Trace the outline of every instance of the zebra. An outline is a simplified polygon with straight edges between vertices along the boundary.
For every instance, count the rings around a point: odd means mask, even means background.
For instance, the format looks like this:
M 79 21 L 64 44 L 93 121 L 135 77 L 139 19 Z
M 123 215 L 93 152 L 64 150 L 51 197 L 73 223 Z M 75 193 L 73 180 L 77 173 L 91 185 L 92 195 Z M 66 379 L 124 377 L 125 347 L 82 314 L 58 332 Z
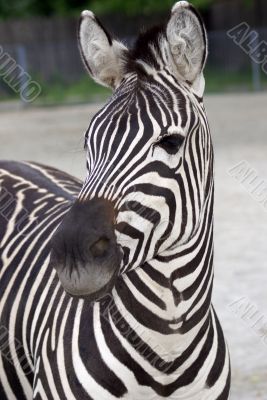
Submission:
M 207 57 L 207 35 L 202 19 L 194 7 L 185 0 L 175 3 L 167 23 L 141 33 L 131 49 L 111 36 L 91 11 L 83 11 L 79 25 L 79 45 L 82 58 L 89 74 L 95 81 L 113 89 L 113 94 L 103 108 L 94 116 L 85 135 L 87 175 L 84 183 L 56 169 L 36 163 L 1 161 L 0 166 L 0 316 L 0 399 L 21 400 L 27 399 L 64 400 L 158 399 L 225 400 L 229 398 L 230 384 L 230 359 L 223 332 L 211 302 L 213 279 L 213 211 L 214 191 L 212 142 L 203 101 L 205 82 L 203 73 Z

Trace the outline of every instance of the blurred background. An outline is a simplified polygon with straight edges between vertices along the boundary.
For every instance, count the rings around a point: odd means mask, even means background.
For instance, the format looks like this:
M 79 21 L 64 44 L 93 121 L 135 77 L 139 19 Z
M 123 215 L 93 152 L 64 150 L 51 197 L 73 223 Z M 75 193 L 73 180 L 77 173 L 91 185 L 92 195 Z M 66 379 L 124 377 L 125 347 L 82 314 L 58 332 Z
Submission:
M 167 17 L 173 2 L 172 0 L 45 0 L 0 0 L 0 31 L 1 45 L 4 51 L 8 52 L 27 73 L 42 86 L 41 93 L 36 100 L 35 104 L 55 104 L 102 100 L 108 92 L 88 80 L 85 75 L 83 67 L 78 54 L 76 37 L 77 23 L 81 9 L 92 9 L 101 19 L 107 28 L 118 37 L 127 43 L 131 43 L 137 33 L 145 27 L 164 21 Z M 259 40 L 267 40 L 267 3 L 263 0 L 194 0 L 193 2 L 201 11 L 209 32 L 210 55 L 206 72 L 207 92 L 218 92 L 264 90 L 267 86 L 266 74 L 262 73 L 261 66 L 249 58 L 243 49 L 237 47 L 233 40 L 227 36 L 226 32 L 244 21 L 261 35 Z M 0 92 L 1 100 L 6 100 L 19 98 L 19 94 L 2 82 L 0 86 Z M 21 83 L 25 83 L 22 78 Z
M 205 103 L 211 127 L 215 150 L 215 277 L 213 301 L 222 323 L 231 353 L 233 375 L 232 400 L 267 400 L 267 256 L 266 249 L 267 227 L 267 6 L 266 0 L 191 0 L 199 9 L 207 26 L 209 38 L 209 57 L 206 72 L 206 92 Z M 84 9 L 92 9 L 112 33 L 130 45 L 139 31 L 166 19 L 175 1 L 168 0 L 0 0 L 0 159 L 31 160 L 58 167 L 84 180 L 85 174 L 85 154 L 83 150 L 83 135 L 92 117 L 110 94 L 109 90 L 94 84 L 86 74 L 79 56 L 76 33 L 80 12 Z

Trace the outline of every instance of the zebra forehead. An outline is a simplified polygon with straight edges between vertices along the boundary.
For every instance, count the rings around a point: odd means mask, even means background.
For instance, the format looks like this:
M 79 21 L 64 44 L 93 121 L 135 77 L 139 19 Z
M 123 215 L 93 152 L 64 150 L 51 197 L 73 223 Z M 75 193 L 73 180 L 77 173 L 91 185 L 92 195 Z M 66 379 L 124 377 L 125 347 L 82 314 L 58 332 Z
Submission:
M 117 132 L 120 136 L 122 133 L 121 126 L 127 127 L 123 125 L 127 119 L 131 126 L 136 128 L 139 118 L 141 118 L 142 122 L 145 126 L 151 124 L 151 115 L 153 115 L 153 119 L 156 120 L 161 128 L 169 126 L 180 126 L 185 127 L 191 114 L 186 111 L 187 109 L 186 103 L 190 104 L 192 102 L 187 99 L 187 94 L 179 84 L 175 87 L 175 94 L 174 87 L 169 87 L 161 84 L 152 77 L 148 79 L 145 77 L 141 77 L 137 74 L 131 73 L 124 80 L 120 86 L 113 94 L 106 105 L 93 117 L 89 126 L 85 134 L 85 146 L 90 132 L 96 130 L 101 138 L 107 126 L 103 121 L 118 121 L 118 117 L 122 123 L 111 125 L 112 129 L 116 128 L 113 132 Z M 190 112 L 194 109 L 189 105 Z M 152 136 L 152 130 L 144 131 L 149 132 Z M 127 118 L 131 115 L 131 119 Z
M 187 98 L 187 91 L 178 84 L 180 83 L 168 79 L 164 85 L 162 81 L 157 80 L 154 76 L 144 75 L 140 75 L 136 73 L 130 73 L 123 81 L 119 88 L 114 92 L 108 103 L 109 105 L 120 106 L 125 102 L 125 107 L 122 108 L 122 112 L 129 111 L 130 107 L 137 104 L 141 99 L 151 106 L 155 103 L 163 103 L 165 107 L 170 108 L 174 111 L 174 95 L 175 97 L 175 102 L 179 105 L 183 106 Z

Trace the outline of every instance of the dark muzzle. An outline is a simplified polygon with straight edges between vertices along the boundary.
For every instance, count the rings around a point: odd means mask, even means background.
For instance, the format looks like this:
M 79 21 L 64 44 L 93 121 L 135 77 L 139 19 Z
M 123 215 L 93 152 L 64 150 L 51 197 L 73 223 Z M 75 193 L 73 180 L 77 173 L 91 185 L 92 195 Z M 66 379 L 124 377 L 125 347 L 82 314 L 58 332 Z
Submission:
M 121 258 L 119 248 L 117 244 L 114 229 L 114 209 L 110 201 L 100 199 L 93 199 L 93 200 L 82 202 L 77 201 L 66 215 L 52 239 L 51 244 L 51 251 L 50 262 L 56 270 L 62 285 L 67 292 L 74 296 L 86 297 L 93 301 L 99 299 L 113 288 L 118 274 Z

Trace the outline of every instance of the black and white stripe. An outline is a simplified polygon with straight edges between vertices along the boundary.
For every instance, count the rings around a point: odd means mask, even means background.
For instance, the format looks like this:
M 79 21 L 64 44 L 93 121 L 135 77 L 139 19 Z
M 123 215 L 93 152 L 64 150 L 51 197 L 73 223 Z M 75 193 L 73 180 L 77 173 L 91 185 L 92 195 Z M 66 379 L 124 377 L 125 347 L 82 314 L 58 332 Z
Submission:
M 229 356 L 220 324 L 211 303 L 213 279 L 213 151 L 209 128 L 202 99 L 203 79 L 202 72 L 206 58 L 206 34 L 200 18 L 187 2 L 177 2 L 167 27 L 150 30 L 138 39 L 134 49 L 129 51 L 109 36 L 90 12 L 83 12 L 80 27 L 80 47 L 89 72 L 97 81 L 115 87 L 114 93 L 107 105 L 94 117 L 87 131 L 85 140 L 88 174 L 84 184 L 57 170 L 36 164 L 0 162 L 0 183 L 13 200 L 8 207 L 0 196 L 0 347 L 0 399 L 96 400 L 127 399 L 134 400 L 153 399 L 227 400 L 229 396 L 230 378 Z M 86 205 L 98 199 L 108 201 L 114 209 L 114 226 L 117 244 L 123 254 L 119 272 L 112 290 L 98 301 L 91 302 L 86 298 L 73 298 L 65 292 L 49 259 L 52 238 L 64 216 L 69 214 L 72 203 Z M 181 52 L 178 63 L 173 47 L 175 39 Z M 75 266 L 78 278 L 83 273 Z M 69 280 L 74 279 L 74 272 L 69 272 Z M 115 69 L 116 58 L 120 62 Z M 103 57 L 98 59 L 101 50 Z M 85 225 L 92 222 L 84 220 Z

